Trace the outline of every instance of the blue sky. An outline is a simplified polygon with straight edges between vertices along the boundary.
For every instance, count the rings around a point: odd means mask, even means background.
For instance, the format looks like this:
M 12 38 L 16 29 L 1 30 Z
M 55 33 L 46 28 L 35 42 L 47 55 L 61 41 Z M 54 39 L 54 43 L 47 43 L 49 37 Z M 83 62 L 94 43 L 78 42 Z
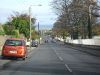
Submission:
M 27 13 L 30 13 L 28 12 L 29 8 L 30 5 L 32 9 L 32 10 L 31 13 L 32 11 L 32 16 L 35 17 L 36 17 L 38 23 L 39 21 L 41 29 L 46 29 L 50 28 L 48 29 L 52 28 L 53 24 L 54 23 L 57 16 L 54 14 L 51 8 L 50 3 L 52 0 L 1 0 L 0 3 L 0 23 L 5 23 L 10 15 L 13 14 L 14 11 L 19 11 L 17 12 L 24 13 L 22 12 Z M 40 4 L 43 6 L 35 6 L 39 4 Z M 32 7 L 31 5 L 33 5 Z M 36 24 L 37 26 L 37 23 Z

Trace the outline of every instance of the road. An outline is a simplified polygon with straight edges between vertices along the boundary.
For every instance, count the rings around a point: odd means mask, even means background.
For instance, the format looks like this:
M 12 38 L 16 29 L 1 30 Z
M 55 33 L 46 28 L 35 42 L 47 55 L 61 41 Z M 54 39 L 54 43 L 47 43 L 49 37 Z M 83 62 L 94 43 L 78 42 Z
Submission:
M 93 56 L 89 54 L 82 52 L 76 49 L 70 48 L 66 47 L 68 46 L 63 46 L 63 45 L 57 42 L 58 43 L 47 42 L 49 43 L 46 43 L 39 45 L 40 46 L 36 48 L 29 52 L 28 57 L 25 61 L 24 61 L 20 59 L 14 60 L 16 59 L 0 59 L 0 75 L 100 75 L 100 57 Z

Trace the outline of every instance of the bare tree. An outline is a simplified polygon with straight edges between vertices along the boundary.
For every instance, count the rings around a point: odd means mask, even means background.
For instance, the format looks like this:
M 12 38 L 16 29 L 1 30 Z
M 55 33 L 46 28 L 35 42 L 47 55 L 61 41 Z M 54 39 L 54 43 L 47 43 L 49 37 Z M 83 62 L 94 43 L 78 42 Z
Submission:
M 92 25 L 95 24 L 96 20 L 96 17 L 99 15 L 95 14 L 98 12 L 94 9 L 97 9 L 97 2 L 94 0 L 53 0 L 52 4 L 53 10 L 54 8 L 56 12 L 58 16 L 59 16 L 57 22 L 58 20 L 63 24 L 60 24 L 62 28 L 69 32 L 69 33 L 72 37 L 72 39 L 78 39 L 79 36 L 83 37 L 81 38 L 86 38 L 88 35 L 88 38 L 91 38 L 92 36 Z

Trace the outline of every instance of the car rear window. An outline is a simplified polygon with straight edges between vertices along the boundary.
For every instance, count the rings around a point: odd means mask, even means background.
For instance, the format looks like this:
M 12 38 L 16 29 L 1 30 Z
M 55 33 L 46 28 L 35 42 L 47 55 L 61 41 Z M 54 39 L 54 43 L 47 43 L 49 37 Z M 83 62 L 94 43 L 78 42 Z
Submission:
M 22 46 L 22 41 L 20 40 L 6 40 L 5 45 L 12 46 Z

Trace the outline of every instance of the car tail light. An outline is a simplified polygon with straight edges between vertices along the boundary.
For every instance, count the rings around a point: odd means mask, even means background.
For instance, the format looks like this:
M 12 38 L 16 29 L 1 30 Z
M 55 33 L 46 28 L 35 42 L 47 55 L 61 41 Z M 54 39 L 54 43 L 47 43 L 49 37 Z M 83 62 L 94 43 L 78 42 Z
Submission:
M 23 47 L 19 47 L 18 52 L 18 54 L 24 54 L 25 50 L 25 48 Z
M 22 51 L 18 51 L 18 54 L 22 54 Z
M 6 47 L 4 46 L 3 45 L 2 52 L 3 53 L 8 53 L 8 51 Z

